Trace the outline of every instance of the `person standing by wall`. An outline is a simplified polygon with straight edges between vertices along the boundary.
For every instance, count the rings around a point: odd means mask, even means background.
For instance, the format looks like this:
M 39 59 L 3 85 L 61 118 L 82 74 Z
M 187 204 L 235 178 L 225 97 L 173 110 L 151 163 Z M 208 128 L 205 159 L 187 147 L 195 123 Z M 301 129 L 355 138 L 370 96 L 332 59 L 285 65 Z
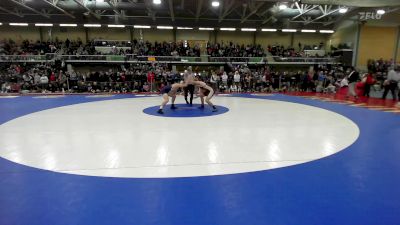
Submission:
M 221 77 L 221 78 L 223 85 L 227 86 L 228 84 L 228 76 L 226 72 L 224 71 L 222 76 Z
M 347 98 L 351 95 L 356 99 L 358 99 L 358 97 L 355 91 L 355 87 L 356 83 L 359 79 L 359 73 L 353 68 L 355 67 L 351 67 L 351 70 L 347 78 L 348 82 L 348 92 L 346 98 Z
M 240 85 L 241 77 L 238 71 L 235 71 L 234 78 L 234 82 L 236 86 Z
M 364 91 L 363 96 L 369 97 L 370 95 L 370 90 L 371 86 L 375 84 L 376 81 L 372 73 L 372 71 L 369 71 L 366 76 L 364 87 Z
M 396 100 L 396 93 L 395 93 L 398 86 L 398 84 L 400 80 L 400 76 L 399 67 L 397 66 L 396 65 L 393 69 L 388 72 L 388 76 L 386 80 L 384 82 L 384 92 L 382 98 L 382 99 L 386 99 L 386 97 L 389 91 L 390 90 L 393 97 L 393 100 Z M 400 98 L 400 93 L 399 96 Z
M 217 90 L 218 86 L 218 78 L 217 74 L 213 71 L 212 70 L 212 74 L 210 78 L 210 82 L 212 86 L 213 89 L 216 90 Z
M 45 93 L 47 89 L 49 81 L 48 77 L 43 73 L 41 77 L 40 76 L 40 81 L 42 93 Z
M 150 88 L 151 89 L 149 89 L 152 93 L 154 89 L 155 78 L 155 74 L 153 70 L 152 70 L 148 72 L 147 75 L 147 83 L 151 84 L 150 85 Z
M 399 80 L 397 83 L 398 87 L 398 99 L 399 101 L 395 106 L 400 109 L 400 69 L 400 65 L 397 65 L 395 68 L 396 76 Z

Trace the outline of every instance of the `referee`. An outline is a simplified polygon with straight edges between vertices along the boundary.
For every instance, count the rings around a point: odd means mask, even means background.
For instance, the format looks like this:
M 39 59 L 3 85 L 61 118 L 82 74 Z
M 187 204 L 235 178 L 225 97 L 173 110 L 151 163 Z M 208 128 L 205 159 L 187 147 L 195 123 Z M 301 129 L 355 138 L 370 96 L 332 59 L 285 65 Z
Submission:
M 190 65 L 188 68 L 189 69 L 185 71 L 184 76 L 184 82 L 188 84 L 184 89 L 184 96 L 186 103 L 192 106 L 193 98 L 194 94 L 195 86 L 193 83 L 194 79 L 194 74 L 192 73 L 192 69 Z M 190 103 L 187 98 L 190 93 Z

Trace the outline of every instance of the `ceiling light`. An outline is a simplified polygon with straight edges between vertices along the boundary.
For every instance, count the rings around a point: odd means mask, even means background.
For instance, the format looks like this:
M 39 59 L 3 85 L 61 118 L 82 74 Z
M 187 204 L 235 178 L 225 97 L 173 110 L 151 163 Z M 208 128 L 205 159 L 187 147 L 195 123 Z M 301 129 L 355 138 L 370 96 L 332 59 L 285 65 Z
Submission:
M 194 28 L 188 27 L 177 27 L 178 30 L 191 30 Z
M 171 26 L 157 26 L 157 29 L 173 29 L 173 27 Z
M 84 27 L 101 27 L 101 25 L 99 24 L 84 24 Z
M 338 10 L 340 11 L 338 12 L 343 14 L 347 12 L 348 10 L 348 8 L 341 8 Z
M 9 23 L 10 26 L 28 26 L 28 23 Z
M 379 9 L 378 11 L 377 9 L 377 14 L 381 15 L 385 14 L 385 10 L 381 9 Z
M 108 25 L 108 27 L 113 28 L 123 28 L 126 26 L 124 25 L 119 25 L 112 24 Z
M 298 30 L 294 29 L 282 29 L 282 32 L 295 32 Z
M 221 31 L 234 31 L 237 29 L 235 28 L 220 28 Z
M 323 33 L 334 33 L 334 30 L 321 30 L 318 32 Z
M 159 5 L 160 3 L 161 5 L 161 0 L 153 0 L 153 4 Z
M 96 3 L 104 3 L 104 0 L 96 0 Z
M 301 32 L 306 33 L 314 33 L 317 31 L 315 30 L 304 29 L 302 30 L 301 31 Z
M 152 27 L 148 25 L 147 25 L 134 25 L 134 28 L 139 28 L 148 29 Z
M 262 29 L 261 30 L 261 31 L 266 32 L 275 32 L 278 30 L 276 29 L 264 28 Z
M 58 26 L 63 27 L 77 27 L 77 24 L 61 24 Z
M 253 31 L 253 32 L 257 30 L 256 28 L 241 28 L 241 31 Z
M 4 24 L 0 23 L 0 26 Z
M 219 7 L 220 3 L 219 1 L 212 1 L 212 6 L 215 7 Z
M 285 4 L 280 4 L 279 7 L 280 10 L 284 10 L 287 9 L 287 5 Z
M 199 30 L 214 30 L 214 28 L 207 28 L 199 27 Z
M 52 27 L 53 25 L 54 24 L 46 23 L 36 23 L 35 26 L 41 26 L 48 27 Z

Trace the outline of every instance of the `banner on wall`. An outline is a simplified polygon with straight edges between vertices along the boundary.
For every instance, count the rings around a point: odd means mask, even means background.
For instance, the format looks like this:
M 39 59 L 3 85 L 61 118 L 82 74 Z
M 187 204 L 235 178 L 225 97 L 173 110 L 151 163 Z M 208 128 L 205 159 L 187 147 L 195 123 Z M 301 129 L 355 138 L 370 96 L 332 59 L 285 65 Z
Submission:
M 375 12 L 359 12 L 359 20 L 380 20 L 382 18 L 382 14 L 379 14 Z

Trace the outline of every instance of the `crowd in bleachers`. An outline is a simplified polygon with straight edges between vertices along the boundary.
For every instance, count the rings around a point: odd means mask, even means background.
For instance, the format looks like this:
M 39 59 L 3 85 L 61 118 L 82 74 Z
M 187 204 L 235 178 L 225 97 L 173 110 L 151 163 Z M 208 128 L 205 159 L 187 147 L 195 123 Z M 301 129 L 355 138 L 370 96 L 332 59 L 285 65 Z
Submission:
M 208 44 L 207 47 L 207 54 L 213 57 L 263 57 L 265 56 L 265 52 L 261 45 L 245 45 L 243 44 L 241 45 L 230 42 L 226 44 L 225 43 L 219 44 L 220 43 L 214 44 Z
M 200 57 L 200 49 L 197 45 L 191 46 L 182 42 L 156 42 L 152 43 L 147 41 L 139 41 L 135 40 L 123 45 L 125 46 L 111 44 L 106 41 L 99 42 L 94 40 L 86 44 L 79 40 L 75 41 L 71 41 L 68 39 L 65 41 L 43 42 L 37 41 L 36 42 L 25 40 L 20 46 L 11 40 L 0 41 L 0 55 L 43 55 L 47 53 L 56 53 L 62 55 L 98 55 L 102 54 L 109 55 L 120 55 L 133 54 L 141 56 L 191 56 Z M 108 47 L 106 51 L 100 51 L 96 50 L 96 46 Z M 129 47 L 128 49 L 121 47 Z
M 105 71 L 101 70 L 89 72 L 56 70 L 53 66 L 42 64 L 30 65 L 21 65 L 13 64 L 1 69 L 0 78 L 1 93 L 15 92 L 26 93 L 54 92 L 73 93 L 106 93 L 158 92 L 165 84 L 179 82 L 183 79 L 183 73 L 171 70 L 167 64 L 133 64 L 127 68 L 123 66 Z M 193 72 L 200 79 L 208 83 L 218 92 L 224 93 L 229 92 L 265 92 L 306 91 L 326 93 L 334 93 L 349 85 L 347 77 L 351 72 L 350 68 L 320 66 L 308 71 L 278 71 L 268 66 L 263 66 L 250 68 L 244 64 L 227 70 L 211 68 L 205 69 L 194 68 Z M 356 78 L 359 95 L 369 96 L 369 91 L 378 79 L 372 71 L 370 73 L 362 74 Z M 382 80 L 379 85 L 384 87 L 386 93 L 390 90 L 397 89 L 397 84 L 400 80 L 400 73 L 390 68 L 392 75 Z
M 200 50 L 199 46 L 196 45 L 192 47 L 189 44 L 181 42 L 156 42 L 153 44 L 149 42 L 143 42 L 134 40 L 132 47 L 133 49 L 133 53 L 137 55 L 163 56 L 180 56 L 199 57 L 200 55 Z
M 49 53 L 55 53 L 65 55 L 87 55 L 96 54 L 95 48 L 91 43 L 87 44 L 83 44 L 83 42 L 79 40 L 77 41 L 71 41 L 67 39 L 66 41 L 62 42 L 57 41 L 51 42 L 44 42 L 36 41 L 36 42 L 25 40 L 21 44 L 17 44 L 11 40 L 6 40 L 0 41 L 0 55 L 43 55 Z
M 283 46 L 270 46 L 269 44 L 268 48 L 268 52 L 270 52 L 273 56 L 288 57 L 299 57 L 303 56 L 304 58 L 304 52 L 300 51 L 296 51 L 294 48 L 290 47 L 291 48 L 286 48 Z
M 267 47 L 267 51 L 271 53 L 273 56 L 286 57 L 307 57 L 307 54 L 305 54 L 306 49 L 307 50 L 319 50 L 323 49 L 324 44 L 320 43 L 317 47 L 317 45 L 309 46 L 311 45 L 303 45 L 302 43 L 298 43 L 298 48 L 293 47 L 295 46 L 285 48 L 284 46 L 280 45 L 268 45 Z M 325 57 L 325 55 L 318 55 L 317 53 L 316 57 Z
M 35 92 L 70 92 L 74 93 L 99 92 L 124 93 L 133 92 L 158 92 L 163 85 L 181 81 L 183 77 L 182 71 L 178 72 L 170 69 L 167 64 L 133 64 L 126 68 L 123 66 L 105 71 L 99 70 L 90 72 L 57 70 L 54 66 L 44 64 L 28 65 L 21 65 L 13 64 L 1 70 L 0 76 L 1 92 L 20 92 L 24 93 Z M 229 71 L 213 68 L 204 69 L 194 68 L 192 72 L 202 80 L 210 84 L 213 88 L 219 92 L 252 92 L 293 91 L 308 91 L 334 93 L 342 86 L 346 86 L 346 82 L 341 82 L 349 72 L 340 67 L 328 67 L 321 65 L 310 71 L 278 71 L 268 66 L 263 66 L 250 68 L 244 64 L 239 66 L 230 68 Z
M 176 42 L 155 42 L 132 40 L 134 41 L 119 41 L 93 40 L 88 43 L 83 43 L 80 39 L 73 41 L 68 39 L 64 41 L 49 41 L 45 42 L 24 40 L 20 45 L 11 40 L 6 40 L 0 41 L 0 55 L 43 55 L 49 53 L 55 53 L 59 55 L 120 55 L 133 54 L 139 56 L 179 56 L 200 57 L 201 54 L 205 54 L 215 57 L 264 57 L 268 51 L 274 56 L 287 57 L 305 57 L 304 51 L 311 47 L 309 46 L 303 46 L 299 43 L 299 49 L 298 51 L 291 47 L 286 48 L 279 45 L 273 46 L 269 46 L 265 49 L 260 45 L 252 45 L 236 44 L 232 42 L 212 43 L 207 43 L 205 50 L 206 51 L 202 53 L 199 45 L 190 46 L 189 43 L 180 41 Z M 96 49 L 96 47 L 103 47 L 102 50 Z
M 381 58 L 382 59 L 374 60 L 368 60 L 367 65 L 368 71 L 370 71 L 375 74 L 376 78 L 381 81 L 383 80 L 387 73 L 391 68 L 394 64 L 394 60 L 392 59 L 388 60 L 384 60 Z
M 2 92 L 11 92 L 18 90 L 23 93 L 34 92 L 129 92 L 145 92 L 149 91 L 147 84 L 147 74 L 145 71 L 150 70 L 146 65 L 133 67 L 128 69 L 120 70 L 114 70 L 90 72 L 56 70 L 51 66 L 43 64 L 30 66 L 11 65 L 0 74 L 0 83 L 2 83 Z M 157 66 L 156 71 L 164 71 L 163 66 Z
M 378 60 L 368 60 L 367 67 L 368 65 L 368 70 L 372 71 L 375 73 L 383 73 L 388 71 L 393 64 L 394 66 L 394 61 L 393 59 L 387 60 L 383 60 L 382 58 Z
M 10 40 L 7 41 L 3 40 L 5 41 L 0 41 L 0 55 L 38 55 L 48 53 L 54 53 L 59 47 L 57 43 L 48 42 L 48 43 L 41 42 L 37 42 L 33 43 L 28 41 L 28 40 L 23 41 L 20 45 L 16 44 L 14 41 Z

